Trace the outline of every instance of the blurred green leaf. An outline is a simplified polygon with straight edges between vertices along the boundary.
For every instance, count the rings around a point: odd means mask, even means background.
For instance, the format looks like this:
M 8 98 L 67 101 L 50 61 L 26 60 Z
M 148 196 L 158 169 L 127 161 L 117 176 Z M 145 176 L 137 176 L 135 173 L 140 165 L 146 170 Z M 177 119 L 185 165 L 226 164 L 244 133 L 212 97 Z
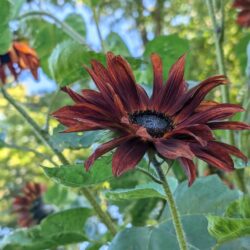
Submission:
M 111 32 L 106 38 L 104 42 L 106 50 L 108 51 L 112 51 L 113 53 L 121 55 L 125 57 L 126 56 L 130 56 L 130 53 L 127 46 L 120 36 L 116 33 L 115 32 Z
M 26 3 L 26 0 L 11 0 L 12 2 L 12 6 L 13 4 L 12 9 L 12 17 L 13 19 L 17 17 L 24 3 Z
M 42 250 L 59 246 L 72 243 L 82 242 L 87 240 L 84 231 L 84 226 L 86 221 L 92 213 L 90 209 L 84 208 L 74 208 L 76 209 L 71 209 L 50 215 L 42 221 L 40 225 L 34 227 L 29 229 L 20 229 L 13 232 L 8 236 L 4 238 L 0 245 L 1 250 Z
M 112 178 L 111 161 L 111 157 L 105 156 L 95 161 L 95 162 L 91 168 L 88 172 L 84 169 L 84 165 L 82 164 L 68 165 L 64 165 L 58 168 L 57 167 L 53 168 L 48 168 L 44 167 L 45 174 L 56 182 L 66 186 L 73 187 L 81 187 L 95 185 L 111 179 Z
M 96 53 L 92 51 L 89 51 L 87 47 L 79 44 L 73 41 L 68 40 L 61 43 L 56 46 L 51 55 L 49 59 L 49 67 L 51 74 L 53 78 L 60 86 L 64 86 L 72 83 L 83 78 L 87 74 L 85 69 L 83 68 L 83 64 L 88 65 L 92 59 L 100 60 L 104 59 L 104 55 Z
M 0 14 L 0 38 L 1 36 L 0 43 L 0 54 L 3 54 L 7 52 L 11 44 L 12 40 L 12 34 L 10 30 L 8 22 L 10 21 L 12 15 L 12 11 L 13 5 L 12 1 L 8 0 L 3 0 L 1 1 Z
M 109 191 L 105 194 L 108 199 L 115 200 L 121 200 L 125 199 L 127 200 L 138 199 L 151 198 L 156 197 L 165 199 L 165 194 L 162 185 L 158 184 L 154 182 L 149 182 L 149 183 L 137 185 L 136 187 L 129 189 L 120 189 L 113 191 Z M 171 177 L 167 179 L 169 180 L 168 181 L 173 193 L 176 188 L 178 184 L 177 180 L 175 178 Z
M 86 35 L 86 27 L 85 22 L 81 15 L 77 14 L 69 14 L 64 20 L 64 21 L 77 31 L 81 36 L 85 37 Z
M 1 0 L 0 17 L 1 15 L 0 23 L 0 27 L 4 26 L 4 25 L 8 24 L 9 20 L 10 20 L 12 15 L 13 1 L 9 0 Z

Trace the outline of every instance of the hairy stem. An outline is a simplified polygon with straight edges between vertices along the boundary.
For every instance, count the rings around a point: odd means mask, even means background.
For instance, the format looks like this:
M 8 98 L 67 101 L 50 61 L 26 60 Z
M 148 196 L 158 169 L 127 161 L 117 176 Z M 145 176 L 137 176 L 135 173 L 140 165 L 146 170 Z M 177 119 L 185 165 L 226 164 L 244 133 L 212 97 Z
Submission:
M 40 129 L 39 125 L 34 121 L 24 109 L 22 106 L 21 106 L 8 94 L 3 86 L 0 87 L 0 88 L 3 95 L 6 100 L 19 112 L 26 122 L 30 125 L 38 139 L 40 139 L 47 147 L 51 149 L 53 153 L 57 156 L 62 163 L 66 165 L 69 165 L 69 163 L 65 156 L 55 148 L 53 144 L 50 142 L 48 133 L 47 133 Z M 109 215 L 105 213 L 97 202 L 94 195 L 92 193 L 88 188 L 82 188 L 82 191 L 85 196 L 92 206 L 100 218 L 107 227 L 112 234 L 113 235 L 117 234 L 116 233 L 116 229 Z
M 188 249 L 186 240 L 185 235 L 181 221 L 178 209 L 177 207 L 173 196 L 169 185 L 166 179 L 160 164 L 156 159 L 155 156 L 152 160 L 152 162 L 157 172 L 159 177 L 162 182 L 162 185 L 164 189 L 166 196 L 167 203 L 168 203 L 173 222 L 177 237 L 178 242 L 179 244 L 180 250 L 186 250 Z
M 162 184 L 162 181 L 157 178 L 152 174 L 143 168 L 139 167 L 138 167 L 135 169 L 143 173 L 149 177 L 155 182 L 159 184 Z
M 208 11 L 212 22 L 214 37 L 217 61 L 219 73 L 225 75 L 227 74 L 225 64 L 225 60 L 223 47 L 224 37 L 224 0 L 221 0 L 221 23 L 219 26 L 218 24 L 215 13 L 216 13 L 215 7 L 212 0 L 207 0 Z M 247 190 L 244 179 L 244 170 L 242 169 L 240 170 L 235 170 L 233 174 L 234 178 L 235 181 L 239 189 L 244 192 L 247 192 Z M 223 103 L 229 103 L 230 101 L 229 87 L 227 86 L 221 86 L 222 99 Z M 233 131 L 227 131 L 227 141 L 231 144 L 235 145 L 235 140 Z
M 27 18 L 33 16 L 39 16 L 46 17 L 51 19 L 61 27 L 63 31 L 67 34 L 74 40 L 79 43 L 83 45 L 85 44 L 85 39 L 74 29 L 71 26 L 64 22 L 59 19 L 52 14 L 44 11 L 30 11 L 18 17 L 18 19 L 22 19 Z

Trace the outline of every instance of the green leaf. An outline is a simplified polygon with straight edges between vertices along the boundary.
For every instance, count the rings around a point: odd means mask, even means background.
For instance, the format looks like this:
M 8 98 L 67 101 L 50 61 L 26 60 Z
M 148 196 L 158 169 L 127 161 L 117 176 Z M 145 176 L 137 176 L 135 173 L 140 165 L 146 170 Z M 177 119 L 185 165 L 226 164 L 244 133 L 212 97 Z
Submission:
M 11 0 L 13 6 L 12 7 L 12 19 L 16 18 L 18 15 L 24 3 L 26 3 L 26 0 Z
M 240 197 L 240 192 L 236 190 L 231 190 L 223 183 L 221 181 L 217 175 L 210 175 L 212 176 L 197 178 L 191 187 L 188 186 L 186 181 L 180 184 L 177 188 L 174 194 L 177 205 L 181 214 L 191 215 L 189 214 L 201 214 L 205 215 L 207 214 L 222 215 L 225 211 L 229 204 Z M 170 212 L 167 207 L 163 214 L 163 218 L 167 219 L 171 217 Z
M 8 50 L 10 47 L 12 40 L 12 34 L 7 25 L 6 27 L 2 27 L 2 29 L 0 26 L 0 38 L 1 36 L 0 43 L 0 54 L 5 54 Z
M 68 165 L 64 165 L 58 168 L 57 167 L 53 168 L 48 168 L 44 167 L 45 174 L 56 182 L 66 186 L 73 187 L 81 187 L 95 185 L 111 179 L 112 177 L 111 160 L 111 156 L 103 157 L 95 161 L 95 162 L 91 168 L 88 172 L 84 169 L 84 165 L 82 164 Z
M 10 0 L 1 0 L 0 17 L 1 15 L 0 23 L 0 27 L 4 26 L 4 25 L 8 24 L 8 23 L 11 18 L 12 14 L 13 2 Z M 1 37 L 2 39 L 2 36 Z
M 53 133 L 51 137 L 50 135 L 50 140 L 57 149 L 61 151 L 66 148 L 74 149 L 87 148 L 89 147 L 99 139 L 104 132 L 102 131 L 89 131 L 82 133 L 60 133 L 65 130 L 65 126 L 59 125 L 53 130 Z
M 111 32 L 107 37 L 104 42 L 104 43 L 106 50 L 111 51 L 116 54 L 119 54 L 123 56 L 130 56 L 130 53 L 127 46 L 120 36 L 116 33 L 115 32 Z
M 154 39 L 146 44 L 145 49 L 144 56 L 148 59 L 152 53 L 157 53 L 161 56 L 163 63 L 164 75 L 165 79 L 167 75 L 169 70 L 179 57 L 188 52 L 189 48 L 189 44 L 188 40 L 180 38 L 177 34 L 171 34 L 173 35 L 162 36 L 158 36 Z M 186 67 L 186 72 L 188 68 L 189 67 Z M 150 65 L 150 70 L 152 71 L 151 67 Z M 188 63 L 186 65 L 188 66 Z
M 65 40 L 70 39 L 67 34 L 64 33 L 60 28 L 53 24 L 49 23 L 42 19 L 38 18 L 30 18 L 20 22 L 20 31 L 21 35 L 28 38 L 30 44 L 38 53 L 42 69 L 47 75 L 51 77 L 50 72 L 48 68 L 48 59 L 51 54 L 53 49 L 55 48 L 57 44 Z
M 77 31 L 81 36 L 85 37 L 86 35 L 86 27 L 85 22 L 81 15 L 77 14 L 69 14 L 64 20 L 64 21 Z
M 8 0 L 1 0 L 0 15 L 0 38 L 1 36 L 0 43 L 0 54 L 3 54 L 7 52 L 11 44 L 12 38 L 12 34 L 9 27 L 9 24 L 8 24 L 10 20 L 12 15 L 12 11 L 13 5 L 12 1 Z
M 228 204 L 238 198 L 240 194 L 238 191 L 233 191 L 223 184 L 217 176 L 208 176 L 210 177 L 197 178 L 193 185 L 189 188 L 187 181 L 180 184 L 174 192 L 175 199 L 177 204 L 189 247 L 189 249 L 198 250 L 196 249 L 208 250 L 212 249 L 216 242 L 209 234 L 207 229 L 208 223 L 205 214 L 212 214 L 219 215 L 223 213 Z M 172 223 L 172 219 L 167 206 L 163 217 L 162 223 L 154 227 L 144 227 L 138 228 L 134 227 L 126 229 L 118 234 L 117 235 L 112 242 L 109 250 L 124 250 L 131 249 L 131 245 L 137 250 L 142 250 L 146 249 L 151 250 L 162 250 L 164 245 L 164 249 L 179 249 L 174 227 Z
M 215 237 L 218 243 L 224 243 L 222 242 L 232 241 L 233 239 L 242 238 L 250 235 L 250 197 L 246 196 L 238 200 L 233 202 L 228 208 L 224 216 L 223 217 L 215 216 L 211 216 L 213 215 L 208 216 L 209 225 L 208 229 L 211 235 Z
M 61 43 L 56 46 L 51 55 L 49 59 L 49 67 L 51 74 L 53 78 L 60 86 L 64 86 L 72 83 L 83 78 L 83 77 L 87 75 L 86 71 L 83 67 L 84 64 L 89 64 L 90 60 L 95 59 L 100 60 L 104 60 L 104 55 L 96 53 L 92 51 L 89 51 L 87 47 L 79 44 L 73 41 L 68 40 Z
M 154 182 L 149 182 L 149 183 L 137 185 L 135 188 L 127 189 L 119 189 L 114 191 L 110 191 L 106 193 L 106 197 L 109 199 L 114 200 L 121 200 L 126 199 L 124 200 L 140 199 L 157 197 L 160 198 L 165 198 L 165 194 L 163 189 L 161 185 Z M 174 178 L 168 178 L 169 184 L 172 190 L 173 191 L 174 191 L 178 184 L 177 180 Z
M 122 232 L 118 233 L 111 243 L 109 250 L 125 250 L 129 249 L 142 250 L 157 250 L 168 249 L 175 250 L 179 249 L 178 243 L 172 222 L 168 222 L 160 225 L 156 227 L 134 227 L 126 229 Z M 206 219 L 202 216 L 190 216 L 182 219 L 183 226 L 186 233 L 186 236 L 190 250 L 195 250 L 199 249 L 206 250 L 210 250 L 215 242 L 208 234 L 206 229 L 207 223 Z
M 40 225 L 34 227 L 29 229 L 22 229 L 16 230 L 6 237 L 3 240 L 0 245 L 0 249 L 5 250 L 41 250 L 45 249 L 59 246 L 72 243 L 76 243 L 88 240 L 84 232 L 84 226 L 87 220 L 92 213 L 90 209 L 84 208 L 74 208 L 76 209 L 71 209 L 50 215 L 42 221 Z

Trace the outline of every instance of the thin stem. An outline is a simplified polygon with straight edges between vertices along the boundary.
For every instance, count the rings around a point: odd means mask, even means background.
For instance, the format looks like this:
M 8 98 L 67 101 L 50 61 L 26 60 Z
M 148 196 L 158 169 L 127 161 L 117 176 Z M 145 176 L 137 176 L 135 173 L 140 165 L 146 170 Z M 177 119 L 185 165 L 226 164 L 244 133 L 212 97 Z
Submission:
M 46 119 L 45 126 L 44 130 L 48 132 L 49 130 L 50 117 L 51 117 L 50 113 L 51 113 L 53 106 L 54 103 L 57 98 L 58 95 L 60 91 L 60 89 L 57 89 L 53 96 L 52 97 L 50 101 L 47 113 Z
M 160 164 L 156 159 L 155 156 L 152 160 L 152 162 L 161 181 L 162 181 L 162 185 L 164 189 L 166 195 L 166 199 L 169 206 L 171 215 L 173 220 L 174 227 L 176 232 L 177 238 L 179 244 L 180 250 L 186 250 L 188 249 L 186 240 L 185 235 L 181 221 L 178 209 L 177 207 L 173 196 L 169 185 L 166 179 Z
M 138 167 L 135 169 L 143 173 L 149 177 L 155 182 L 159 184 L 162 184 L 162 181 L 157 178 L 152 174 L 146 170 L 140 167 Z
M 20 105 L 7 93 L 3 86 L 0 87 L 2 93 L 6 100 L 8 100 L 11 105 L 19 112 L 26 122 L 30 125 L 38 139 L 39 139 L 49 148 L 54 152 L 63 164 L 68 165 L 70 165 L 68 161 L 62 153 L 57 150 L 54 146 L 49 140 L 49 135 L 43 131 L 42 131 L 38 125 Z M 91 192 L 88 188 L 82 188 L 82 191 L 96 212 L 100 218 L 105 224 L 112 234 L 112 235 L 116 235 L 116 230 L 111 219 L 108 214 L 105 213 L 101 208 L 97 202 L 94 195 Z
M 51 19 L 59 25 L 65 33 L 66 33 L 74 40 L 79 43 L 83 45 L 85 45 L 85 41 L 84 37 L 83 37 L 75 30 L 69 25 L 66 23 L 62 21 L 56 17 L 52 14 L 49 13 L 45 11 L 30 11 L 18 17 L 18 19 L 22 19 L 27 18 L 31 16 L 40 16 L 47 17 Z
M 100 42 L 102 49 L 102 50 L 105 54 L 105 47 L 103 39 L 101 33 L 99 25 L 99 18 L 95 7 L 92 8 L 93 14 L 93 16 L 97 31 Z
M 223 48 L 224 38 L 224 0 L 221 0 L 221 22 L 220 26 L 218 26 L 215 14 L 215 9 L 212 0 L 207 0 L 208 11 L 212 22 L 214 34 L 215 45 L 217 62 L 218 66 L 219 73 L 225 75 L 227 74 L 225 64 L 225 60 Z M 233 174 L 235 182 L 242 192 L 247 192 L 247 190 L 244 179 L 243 169 L 239 170 L 235 170 Z M 221 89 L 222 96 L 222 100 L 225 104 L 230 102 L 229 86 L 223 86 L 222 84 Z M 235 145 L 235 140 L 233 131 L 226 131 L 227 135 L 227 141 L 231 144 Z

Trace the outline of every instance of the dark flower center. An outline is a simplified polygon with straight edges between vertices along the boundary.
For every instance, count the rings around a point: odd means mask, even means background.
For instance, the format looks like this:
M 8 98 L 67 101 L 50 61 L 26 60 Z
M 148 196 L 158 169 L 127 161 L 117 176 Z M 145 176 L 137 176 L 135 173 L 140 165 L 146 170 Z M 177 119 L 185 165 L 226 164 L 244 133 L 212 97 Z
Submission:
M 173 129 L 173 123 L 171 119 L 165 115 L 161 113 L 154 111 L 148 110 L 146 111 L 139 111 L 134 113 L 129 116 L 131 122 L 135 124 L 137 124 L 145 128 L 150 135 L 154 137 L 161 137 L 168 131 L 169 131 Z
M 9 53 L 7 53 L 3 55 L 0 55 L 0 64 L 2 64 L 3 65 L 9 63 L 7 62 L 11 62 L 11 59 Z

